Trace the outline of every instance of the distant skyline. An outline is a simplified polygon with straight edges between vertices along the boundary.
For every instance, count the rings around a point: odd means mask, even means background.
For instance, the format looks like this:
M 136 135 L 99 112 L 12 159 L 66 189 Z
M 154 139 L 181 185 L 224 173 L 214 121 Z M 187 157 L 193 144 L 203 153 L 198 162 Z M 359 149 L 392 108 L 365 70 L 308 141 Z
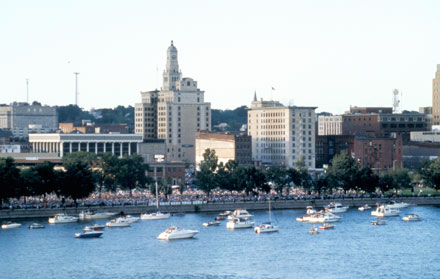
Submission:
M 184 77 L 194 78 L 213 109 L 233 109 L 242 105 L 249 106 L 256 90 L 258 98 L 273 99 L 300 106 L 318 106 L 317 112 L 326 111 L 336 114 L 342 113 L 352 106 L 392 106 L 392 92 L 396 87 L 402 94 L 402 109 L 416 110 L 421 106 L 432 106 L 432 80 L 440 60 L 440 1 L 323 1 L 219 1 L 12 1 L 7 0 L 0 3 L 0 103 L 10 103 L 14 101 L 26 101 L 26 79 L 29 79 L 29 100 L 51 105 L 75 104 L 75 72 L 79 72 L 79 105 L 85 109 L 133 105 L 141 100 L 140 91 L 160 89 L 162 72 L 166 61 L 166 50 L 172 39 L 179 52 L 179 64 Z

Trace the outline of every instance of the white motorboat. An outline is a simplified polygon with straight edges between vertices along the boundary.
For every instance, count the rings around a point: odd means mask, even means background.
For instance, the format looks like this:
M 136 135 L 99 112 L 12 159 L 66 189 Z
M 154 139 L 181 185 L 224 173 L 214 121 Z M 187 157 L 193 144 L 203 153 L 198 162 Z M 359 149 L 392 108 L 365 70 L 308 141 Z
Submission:
M 349 207 L 348 206 L 344 206 L 340 203 L 336 202 L 332 202 L 326 207 L 326 211 L 328 211 L 334 213 L 343 213 L 347 211 Z
M 318 228 L 314 227 L 313 227 L 309 230 L 309 234 L 314 235 L 314 234 L 318 234 Z
M 183 229 L 175 226 L 171 226 L 165 231 L 160 234 L 157 238 L 160 240 L 172 240 L 183 239 L 192 238 L 200 231 L 195 230 Z
M 371 212 L 371 215 L 377 217 L 389 217 L 398 216 L 400 213 L 401 212 L 397 209 L 392 209 L 387 206 L 383 205 L 379 205 L 375 210 Z
M 389 201 L 386 205 L 388 208 L 393 209 L 397 209 L 406 208 L 410 206 L 410 204 L 409 203 L 401 202 L 397 202 L 393 200 Z
M 307 205 L 306 210 L 307 215 L 311 215 L 317 213 L 315 209 L 314 210 L 313 206 L 308 206 Z
M 103 233 L 103 231 L 98 231 L 90 229 L 84 229 L 83 232 L 79 233 L 75 233 L 75 238 L 95 238 L 100 237 Z
M 45 226 L 37 223 L 33 223 L 27 227 L 29 228 L 27 229 L 41 229 L 45 228 Z
M 375 220 L 371 221 L 371 224 L 374 225 L 385 225 L 386 223 L 386 221 L 382 219 L 377 219 L 379 220 Z
M 116 219 L 114 219 L 109 222 L 106 223 L 106 227 L 130 227 L 131 223 L 126 220 L 125 220 L 118 218 Z
M 249 214 L 249 212 L 247 210 L 243 209 L 237 209 L 235 210 L 234 210 L 233 214 L 228 216 L 228 220 L 233 220 L 235 218 L 245 218 L 249 219 L 253 217 L 253 215 Z
M 70 216 L 63 213 L 59 213 L 54 216 L 49 218 L 48 221 L 51 224 L 61 224 L 70 223 L 74 223 L 78 221 L 78 217 Z
M 325 229 L 323 230 L 330 229 L 334 229 L 335 226 L 328 223 L 325 223 L 318 228 L 320 229 Z
M 234 212 L 230 211 L 225 211 L 223 212 L 218 214 L 218 216 L 222 216 L 226 217 L 232 214 Z
M 158 212 L 147 214 L 148 213 L 142 214 L 141 215 L 141 219 L 144 220 L 154 220 L 167 219 L 171 216 L 170 215 L 169 213 L 161 213 L 160 211 L 156 211 Z
M 82 211 L 79 215 L 79 219 L 82 220 L 90 220 L 103 219 L 107 219 L 117 215 L 117 213 L 111 212 L 98 212 L 86 211 Z
M 414 214 L 410 214 L 408 215 L 403 217 L 402 220 L 407 222 L 416 221 L 421 221 L 421 219 L 418 215 Z
M 372 208 L 367 204 L 364 205 L 358 208 L 359 211 L 364 211 Z
M 20 223 L 8 222 L 9 223 L 2 224 L 1 228 L 4 229 L 11 229 L 18 228 L 22 225 Z
M 255 233 L 265 233 L 274 232 L 278 232 L 278 230 L 279 226 L 273 225 L 269 223 L 267 224 L 262 224 L 255 227 L 254 230 Z
M 95 224 L 91 226 L 87 226 L 83 229 L 86 230 L 102 231 L 103 231 L 105 227 L 106 226 L 102 225 Z
M 340 221 L 342 217 L 339 216 L 334 214 L 331 212 L 326 212 L 322 214 L 321 213 L 318 219 L 318 222 L 321 223 L 325 223 L 336 222 Z
M 141 218 L 130 215 L 125 215 L 127 216 L 116 218 L 118 219 L 126 221 L 130 223 L 134 223 L 139 221 L 140 219 Z
M 207 227 L 210 226 L 216 226 L 220 225 L 221 222 L 216 220 L 213 221 L 205 222 L 204 221 L 203 226 Z
M 247 219 L 235 218 L 231 220 L 229 220 L 226 224 L 226 228 L 231 229 L 237 229 L 248 228 L 252 228 L 255 223 L 256 222 L 254 222 Z

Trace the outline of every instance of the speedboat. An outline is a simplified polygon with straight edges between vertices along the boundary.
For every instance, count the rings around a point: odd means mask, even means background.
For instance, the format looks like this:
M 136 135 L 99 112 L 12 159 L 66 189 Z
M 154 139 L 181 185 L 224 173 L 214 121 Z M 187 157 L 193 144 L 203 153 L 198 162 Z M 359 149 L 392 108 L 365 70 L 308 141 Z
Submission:
M 318 234 L 318 228 L 314 227 L 313 227 L 309 230 L 309 234 L 313 235 L 314 234 Z
M 256 222 L 251 221 L 247 219 L 235 218 L 231 219 L 233 220 L 229 220 L 226 224 L 226 228 L 231 229 L 252 228 L 255 223 Z
M 86 230 L 102 231 L 103 231 L 105 227 L 106 226 L 102 225 L 95 224 L 91 226 L 87 226 L 83 229 Z
M 249 214 L 249 212 L 247 210 L 243 209 L 236 209 L 233 213 L 233 214 L 228 216 L 228 220 L 233 220 L 235 218 L 245 218 L 249 219 L 253 217 L 253 215 Z
M 377 207 L 376 210 L 371 212 L 371 215 L 377 217 L 390 217 L 397 216 L 401 213 L 400 212 L 398 209 L 392 209 L 387 206 L 383 205 L 381 205 Z
M 160 211 L 156 211 L 158 212 L 147 214 L 148 213 L 142 214 L 140 215 L 142 220 L 154 220 L 167 219 L 171 216 L 170 215 L 169 213 L 161 213 Z
M 9 223 L 2 224 L 1 228 L 4 229 L 10 229 L 17 228 L 21 226 L 21 224 L 19 223 L 7 222 Z
M 131 215 L 127 215 L 127 216 L 116 218 L 119 219 L 124 220 L 130 223 L 138 222 L 140 218 L 138 217 L 133 216 Z
M 326 207 L 326 211 L 328 211 L 334 213 L 343 213 L 347 211 L 349 207 L 347 206 L 343 206 L 341 203 L 333 202 Z
M 336 222 L 340 221 L 342 217 L 339 216 L 334 214 L 331 212 L 326 212 L 322 214 L 321 215 L 318 219 L 318 222 L 323 223 Z
M 259 225 L 254 228 L 254 232 L 257 233 L 262 233 L 277 232 L 279 227 L 280 226 L 273 225 L 269 223 L 265 224 Z
M 388 208 L 393 209 L 399 209 L 409 207 L 410 205 L 409 203 L 401 202 L 397 202 L 393 200 L 389 201 L 386 205 Z
M 334 229 L 335 226 L 328 223 L 325 223 L 318 228 L 320 229 Z
M 27 227 L 29 228 L 27 229 L 41 229 L 45 228 L 45 226 L 37 223 L 33 223 Z
M 83 232 L 79 233 L 75 233 L 75 238 L 95 238 L 100 237 L 103 233 L 102 231 L 98 231 L 90 229 L 84 229 Z
M 183 239 L 192 238 L 200 231 L 195 230 L 183 229 L 175 226 L 171 226 L 157 237 L 160 240 L 170 240 Z
M 386 221 L 382 219 L 377 219 L 379 220 L 375 220 L 371 221 L 371 224 L 374 225 L 385 225 L 386 223 Z
M 232 214 L 234 212 L 230 211 L 225 211 L 221 213 L 220 212 L 218 216 L 221 216 L 226 217 Z
M 225 220 L 226 217 L 222 215 L 220 215 L 216 217 L 215 220 L 218 221 Z
M 418 215 L 414 214 L 410 214 L 402 218 L 403 221 L 408 221 L 406 222 L 415 221 L 421 221 L 421 219 Z
M 126 220 L 118 218 L 116 219 L 114 219 L 109 222 L 106 223 L 106 227 L 130 227 L 131 223 Z
M 59 213 L 54 216 L 49 218 L 48 221 L 51 224 L 61 224 L 70 223 L 74 223 L 78 221 L 78 217 L 70 216 L 67 215 L 63 213 Z
M 365 205 L 358 208 L 359 211 L 364 211 L 372 208 L 367 204 L 365 204 Z
M 218 226 L 220 223 L 221 222 L 216 220 L 214 221 L 205 222 L 204 221 L 203 226 L 207 227 L 210 226 Z
M 118 213 L 108 212 L 98 212 L 86 211 L 82 211 L 79 215 L 79 219 L 82 220 L 90 220 L 103 219 L 107 219 L 112 217 L 116 215 Z

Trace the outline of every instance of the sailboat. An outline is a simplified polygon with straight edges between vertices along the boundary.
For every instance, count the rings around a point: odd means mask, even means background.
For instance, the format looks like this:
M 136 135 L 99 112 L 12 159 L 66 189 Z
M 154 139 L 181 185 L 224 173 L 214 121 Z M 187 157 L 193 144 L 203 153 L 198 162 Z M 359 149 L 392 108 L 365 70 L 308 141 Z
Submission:
M 262 233 L 277 232 L 279 227 L 275 225 L 272 225 L 271 214 L 271 203 L 270 205 L 271 200 L 269 197 L 269 221 L 268 223 L 264 223 L 255 227 L 254 230 L 255 233 Z
M 150 214 L 146 213 L 140 215 L 141 219 L 144 220 L 154 220 L 167 219 L 171 216 L 170 215 L 169 213 L 161 213 L 159 210 L 159 201 L 158 188 L 157 179 L 155 184 L 156 192 L 156 204 L 157 212 L 151 213 Z

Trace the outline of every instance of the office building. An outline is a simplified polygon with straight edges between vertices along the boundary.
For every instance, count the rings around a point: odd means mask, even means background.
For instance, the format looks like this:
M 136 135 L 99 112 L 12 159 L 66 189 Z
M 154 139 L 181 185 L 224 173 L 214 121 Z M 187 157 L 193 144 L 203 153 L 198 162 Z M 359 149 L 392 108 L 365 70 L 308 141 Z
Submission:
M 436 125 L 440 125 L 440 64 L 437 65 L 437 70 L 435 74 L 435 76 L 432 82 L 432 112 L 433 120 L 432 118 L 433 123 L 431 124 Z

